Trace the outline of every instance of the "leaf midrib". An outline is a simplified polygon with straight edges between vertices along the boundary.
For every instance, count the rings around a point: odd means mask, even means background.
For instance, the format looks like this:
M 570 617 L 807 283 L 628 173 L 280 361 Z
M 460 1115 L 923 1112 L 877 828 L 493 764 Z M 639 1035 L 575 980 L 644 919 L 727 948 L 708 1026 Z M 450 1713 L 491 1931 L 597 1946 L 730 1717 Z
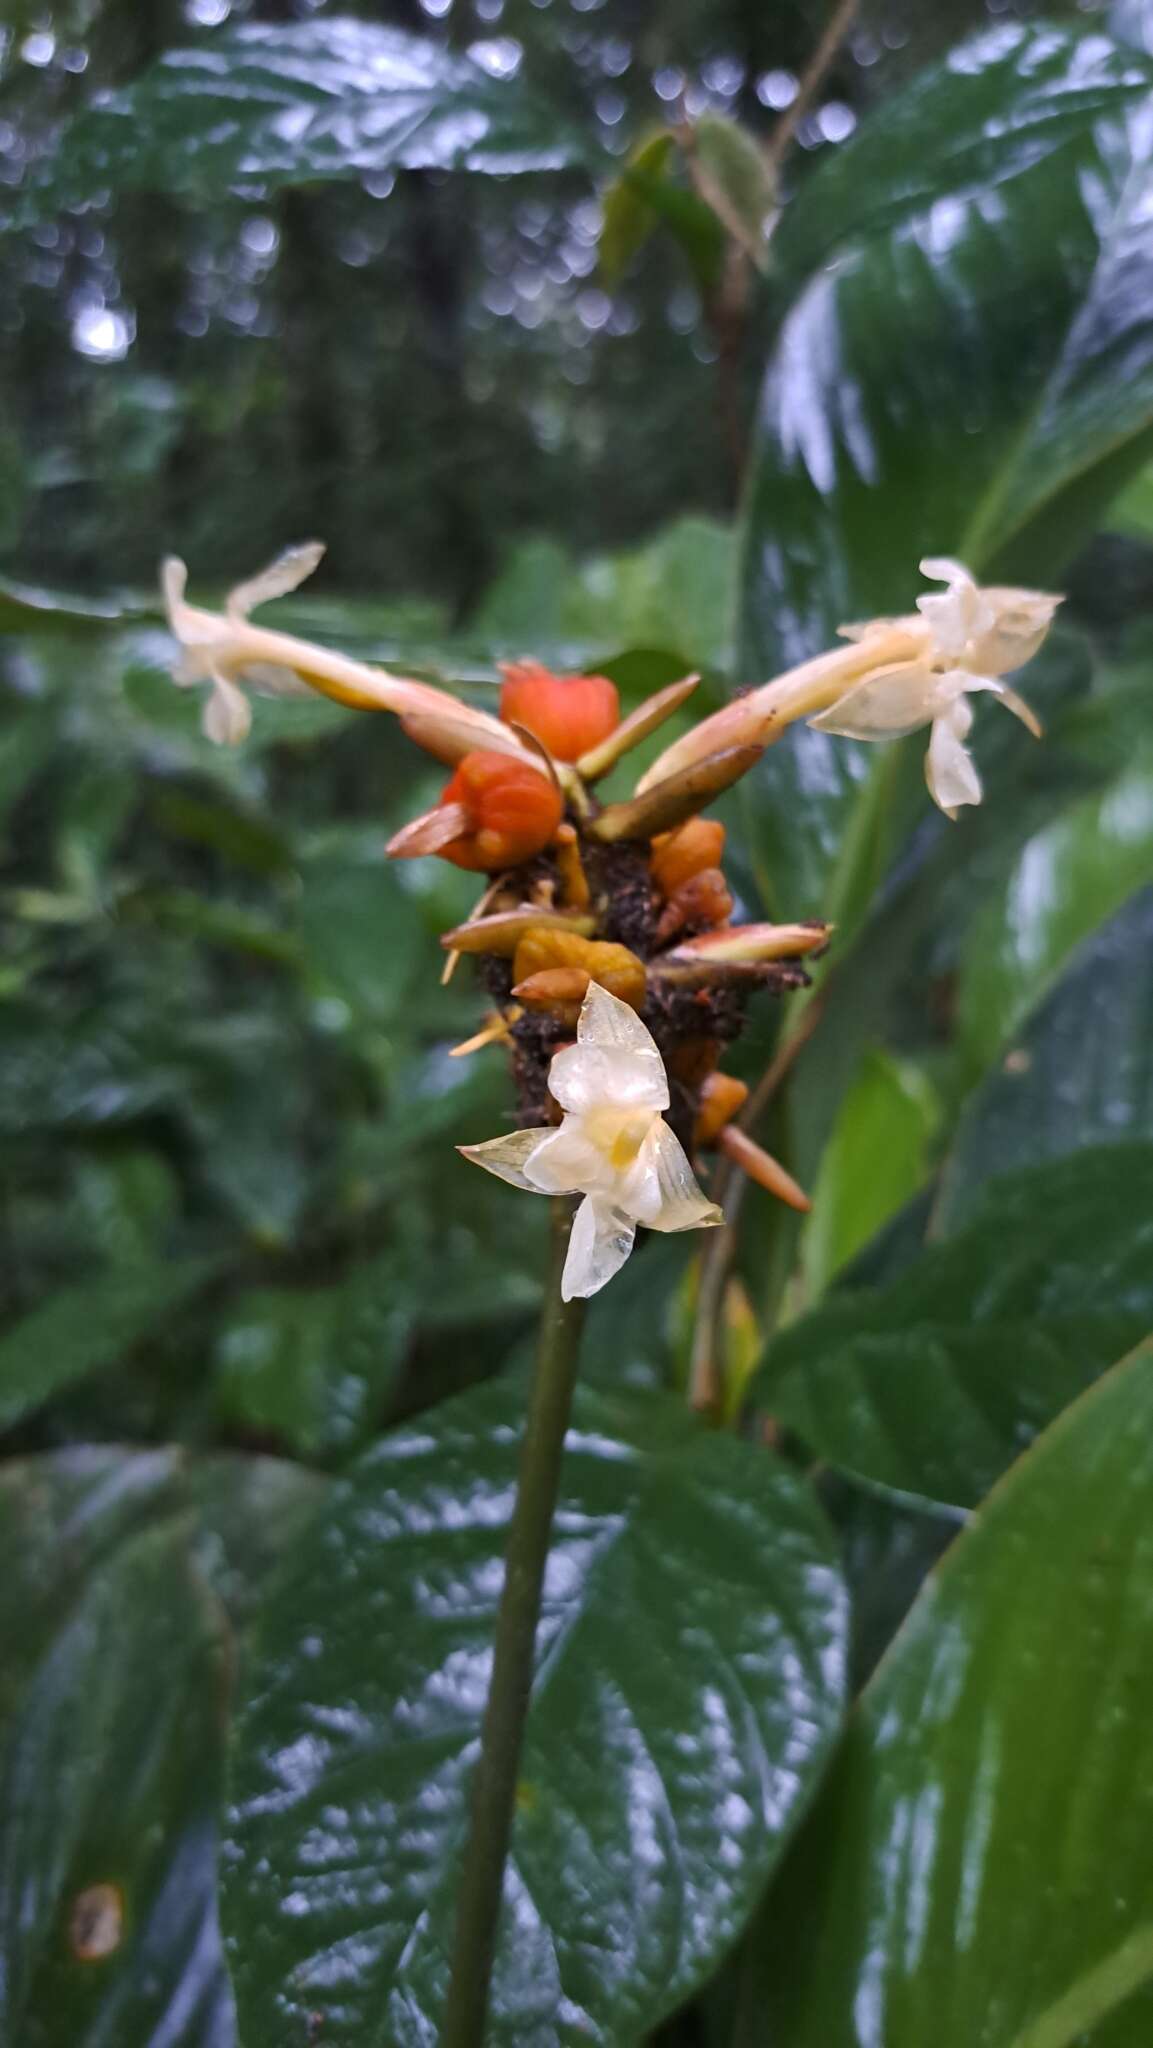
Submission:
M 1024 2026 L 1005 2048 L 1069 2048 L 1092 2026 L 1153 1978 L 1153 1921 L 1127 1937 L 1116 1949 L 1077 1979 L 1051 2006 Z

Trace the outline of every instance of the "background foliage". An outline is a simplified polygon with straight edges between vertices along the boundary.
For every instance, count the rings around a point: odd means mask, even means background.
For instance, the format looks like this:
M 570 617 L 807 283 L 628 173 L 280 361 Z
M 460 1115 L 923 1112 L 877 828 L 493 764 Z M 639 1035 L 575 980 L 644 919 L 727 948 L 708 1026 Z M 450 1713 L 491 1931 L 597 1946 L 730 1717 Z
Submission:
M 927 2027 L 995 2048 L 1146 2048 L 1152 1980 L 1144 1695 L 1150 1664 L 1153 815 L 1149 603 L 1153 585 L 1152 33 L 1146 10 L 865 6 L 784 160 L 781 220 L 733 299 L 727 234 L 654 124 L 688 114 L 737 213 L 760 234 L 748 141 L 767 142 L 820 27 L 812 8 L 519 4 L 379 9 L 105 5 L 14 16 L 0 71 L 0 150 L 11 221 L 0 262 L 4 421 L 0 1010 L 0 1516 L 5 1522 L 0 2034 L 23 2048 L 228 2048 L 245 2041 L 426 2043 L 434 2030 L 542 1250 L 539 1218 L 459 1169 L 451 1147 L 498 1131 L 509 1107 L 499 1055 L 452 1061 L 479 1008 L 466 976 L 440 987 L 437 935 L 472 903 L 470 878 L 436 863 L 387 868 L 381 844 L 440 784 L 385 719 L 351 721 L 328 704 L 262 704 L 240 754 L 204 742 L 147 587 L 160 546 L 180 549 L 210 590 L 307 531 L 326 535 L 330 563 L 282 622 L 491 699 L 501 654 L 608 669 L 628 702 L 693 667 L 712 700 L 829 641 L 842 619 L 910 604 L 918 555 L 945 552 L 1070 593 L 1027 687 L 1048 728 L 1042 748 L 991 709 L 977 737 L 988 802 L 953 826 L 926 812 L 918 741 L 872 750 L 794 731 L 729 805 L 731 873 L 748 915 L 833 916 L 839 933 L 815 995 L 756 1021 L 740 1052 L 751 1079 L 803 1017 L 814 1029 L 769 1109 L 767 1134 L 816 1194 L 804 1232 L 750 1194 L 719 1319 L 736 1432 L 689 1420 L 684 1387 L 702 1301 L 698 1244 L 652 1242 L 594 1308 L 550 1578 L 492 2039 L 526 2048 L 653 2039 L 668 2048 L 922 2048 Z

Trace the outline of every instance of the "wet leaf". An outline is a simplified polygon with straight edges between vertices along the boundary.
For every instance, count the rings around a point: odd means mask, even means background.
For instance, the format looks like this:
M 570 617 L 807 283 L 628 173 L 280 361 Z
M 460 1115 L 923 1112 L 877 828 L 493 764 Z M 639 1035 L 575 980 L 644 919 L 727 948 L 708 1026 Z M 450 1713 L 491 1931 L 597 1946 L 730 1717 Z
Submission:
M 742 2048 L 787 2041 L 790 2048 L 970 2048 L 978 2040 L 1006 2048 L 1072 2048 L 1081 2042 L 1131 2048 L 1146 2037 L 1153 1949 L 1148 1872 L 1151 1724 L 1145 1706 L 1153 1676 L 1153 1351 L 1147 1345 L 1071 1408 L 1016 1466 L 937 1569 L 864 1696 L 816 1810 L 770 1896 L 754 1953 L 762 1995 L 750 1998 Z
M 197 1468 L 178 1452 L 83 1448 L 8 1465 L 0 1479 L 0 1533 L 8 1562 L 0 1603 L 6 1657 L 0 1688 L 0 1771 L 5 1819 L 0 1904 L 5 1970 L 0 1981 L 0 2024 L 5 2038 L 26 2048 L 120 2048 L 162 2040 L 173 2048 L 233 2048 L 235 2029 L 216 1921 L 216 1821 L 223 1729 L 237 1650 L 228 1609 L 243 1615 L 270 1556 L 298 1529 L 319 1488 L 315 1478 L 269 1461 L 209 1460 Z
M 1025 1021 L 997 1064 L 967 1102 L 944 1174 L 937 1214 L 941 1227 L 952 1228 L 970 1214 L 986 1181 L 1013 1166 L 1063 1157 L 1083 1146 L 1153 1136 L 1153 889 L 1144 889 L 1082 946 L 1052 991 Z
M 1007 1175 L 990 1189 L 967 1227 L 945 1244 L 931 1247 L 886 1289 L 846 1291 L 791 1327 L 772 1343 L 754 1391 L 764 1405 L 796 1430 L 823 1459 L 874 1483 L 962 1507 L 979 1502 L 1005 1467 L 1068 1403 L 1153 1327 L 1153 1146 L 1128 1145 L 1090 1149 L 1047 1167 Z
M 1003 23 L 965 44 L 862 126 L 797 201 L 789 230 L 793 264 L 822 262 L 786 315 L 763 385 L 742 545 L 740 680 L 758 680 L 831 644 L 839 623 L 910 609 L 921 587 L 916 564 L 924 554 L 955 554 L 976 572 L 1058 588 L 1062 565 L 1140 460 L 1153 423 L 1153 244 L 1147 225 L 1153 131 L 1134 112 L 1149 100 L 1153 69 L 1099 34 Z M 753 779 L 768 813 L 788 823 L 771 836 L 764 862 L 791 915 L 818 914 L 831 866 L 878 751 L 803 730 L 769 751 Z
M 217 201 L 233 188 L 250 191 L 403 168 L 512 173 L 554 168 L 587 159 L 589 146 L 550 105 L 514 78 L 496 78 L 474 59 L 398 29 L 367 20 L 332 18 L 289 22 L 245 22 L 187 48 L 169 50 L 137 80 L 76 117 L 30 184 L 29 212 L 88 202 L 100 190 L 166 192 L 202 203 Z
M 202 1285 L 213 1269 L 210 1262 L 199 1260 L 167 1261 L 159 1259 L 128 1265 L 117 1265 L 91 1279 L 59 1290 L 0 1336 L 0 1429 L 7 1429 L 67 1388 L 96 1373 L 112 1369 Z
M 838 1716 L 845 1617 L 827 1534 L 803 1486 L 765 1453 L 694 1427 L 675 1400 L 611 1398 L 583 1390 L 569 1439 L 508 1885 L 491 2041 L 558 2048 L 574 2029 L 588 2042 L 631 2043 L 698 1983 L 735 1935 L 819 1771 Z M 382 1442 L 355 1467 L 268 1614 L 235 1749 L 225 1912 L 242 2028 L 253 2038 L 304 2044 L 318 2025 L 334 2046 L 406 2048 L 433 2039 L 443 1991 L 470 1776 L 484 1695 L 524 1399 L 519 1384 L 473 1392 Z

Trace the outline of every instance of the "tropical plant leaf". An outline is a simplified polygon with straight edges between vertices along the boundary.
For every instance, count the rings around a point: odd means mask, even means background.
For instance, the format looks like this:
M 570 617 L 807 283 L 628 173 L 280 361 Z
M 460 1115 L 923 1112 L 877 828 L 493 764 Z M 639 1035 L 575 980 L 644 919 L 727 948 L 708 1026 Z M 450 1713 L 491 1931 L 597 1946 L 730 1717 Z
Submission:
M 1065 973 L 1027 1021 L 966 1105 L 944 1172 L 937 1213 L 940 1228 L 952 1228 L 969 1216 L 987 1180 L 1016 1166 L 1058 1158 L 1084 1147 L 1120 1140 L 1153 1138 L 1153 888 L 1142 890 L 1080 949 Z
M 795 205 L 791 247 L 824 264 L 788 311 L 765 376 L 743 525 L 739 675 L 748 683 L 830 645 L 839 623 L 913 608 L 921 556 L 951 554 L 993 577 L 1059 587 L 1062 565 L 1142 458 L 1153 422 L 1153 239 L 1148 226 L 1153 131 L 1136 114 L 1153 88 L 1153 67 L 1096 33 L 1002 24 L 962 46 L 859 130 Z M 811 914 L 874 761 L 863 747 L 805 730 L 768 752 L 756 773 L 765 809 L 788 824 L 774 835 L 771 869 L 777 892 L 794 897 L 790 915 Z
M 989 1190 L 969 1226 L 945 1244 L 931 1248 L 890 1286 L 875 1292 L 847 1291 L 793 1326 L 772 1344 L 755 1390 L 762 1401 L 830 1463 L 880 1485 L 951 1504 L 973 1506 L 1035 1433 L 1153 1327 L 1153 1146 L 1121 1145 L 1088 1150 L 1046 1167 L 1007 1175 Z
M 7 1465 L 0 1480 L 0 1528 L 8 1561 L 0 1602 L 6 1659 L 0 1689 L 0 1772 L 3 1794 L 0 1921 L 6 1967 L 0 1979 L 0 2022 L 5 2040 L 35 2048 L 100 2048 L 163 2040 L 174 2048 L 232 2048 L 236 2035 L 216 1916 L 216 1808 L 220 1793 L 222 1737 L 237 1649 L 234 1632 L 272 1555 L 298 1529 L 320 1490 L 315 1477 L 268 1460 L 217 1459 L 191 1465 L 180 1451 L 133 1452 L 87 1447 Z
M 495 76 L 475 59 L 376 21 L 329 16 L 293 22 L 245 22 L 188 48 L 168 50 L 150 70 L 74 119 L 31 181 L 28 206 L 35 211 L 90 201 L 96 191 L 146 190 L 211 204 L 232 190 L 267 189 L 404 168 L 512 173 L 558 167 L 587 159 L 588 143 L 519 79 Z
M 787 2041 L 791 2048 L 959 2048 L 1071 2048 L 1081 2042 L 1131 2048 L 1146 2038 L 1153 1963 L 1146 1787 L 1153 1777 L 1153 1736 L 1145 1704 L 1153 1679 L 1153 1349 L 1146 1345 L 1069 1410 L 1015 1467 L 939 1566 L 865 1694 L 815 1812 L 771 1893 L 753 1953 L 762 1997 L 749 1996 L 742 2048 Z
M 66 1389 L 93 1374 L 117 1366 L 132 1349 L 201 1286 L 214 1268 L 205 1260 L 172 1261 L 156 1257 L 128 1265 L 117 1265 L 89 1280 L 59 1290 L 0 1336 L 0 1428 L 5 1430 Z
M 846 1616 L 828 1533 L 802 1484 L 764 1453 L 694 1426 L 673 1399 L 608 1397 L 583 1389 L 570 1436 L 549 1573 L 496 1981 L 491 2041 L 543 2048 L 568 2040 L 629 2043 L 688 1994 L 735 1936 L 820 1770 L 838 1720 Z M 226 1914 L 242 2030 L 291 2048 L 319 2025 L 334 2046 L 406 2048 L 435 2038 L 514 1478 L 523 1396 L 517 1382 L 469 1394 L 380 1443 L 357 1464 L 267 1615 L 234 1753 Z

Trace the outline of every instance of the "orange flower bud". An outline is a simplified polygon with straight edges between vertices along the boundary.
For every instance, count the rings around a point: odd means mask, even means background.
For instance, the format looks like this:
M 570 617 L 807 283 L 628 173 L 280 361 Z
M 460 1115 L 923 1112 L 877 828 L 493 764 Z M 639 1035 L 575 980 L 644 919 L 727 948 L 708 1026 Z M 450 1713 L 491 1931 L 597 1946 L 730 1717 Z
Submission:
M 719 867 L 725 842 L 725 827 L 717 821 L 694 816 L 674 830 L 660 835 L 653 840 L 651 868 L 654 881 L 666 900 L 685 882 L 702 871 Z
M 461 805 L 468 819 L 468 830 L 439 849 L 442 857 L 463 868 L 490 873 L 519 864 L 541 851 L 550 842 L 563 815 L 563 799 L 558 788 L 535 768 L 493 751 L 484 750 L 467 753 L 443 791 L 438 808 Z
M 695 1146 L 707 1146 L 715 1143 L 721 1131 L 739 1111 L 747 1099 L 749 1091 L 747 1085 L 738 1079 L 718 1071 L 708 1075 L 701 1087 L 693 1139 Z
M 660 946 L 687 929 L 697 931 L 724 926 L 732 913 L 733 901 L 723 874 L 719 868 L 708 868 L 692 876 L 678 886 L 671 896 L 657 925 L 656 942 Z
M 557 970 L 582 970 L 585 979 L 579 993 L 582 998 L 590 978 L 638 1011 L 644 1002 L 646 985 L 644 963 L 626 947 L 612 942 L 594 941 L 571 932 L 541 926 L 525 934 L 517 944 L 513 970 L 514 987 L 528 1002 L 545 994 L 539 987 L 525 991 L 525 985 Z M 571 1001 L 575 995 L 576 983 L 557 984 L 557 994 Z
M 620 718 L 618 689 L 607 677 L 583 675 L 558 676 L 534 660 L 502 664 L 504 679 L 499 712 L 505 722 L 519 724 L 537 736 L 558 761 L 572 762 L 604 740 L 618 725 Z

